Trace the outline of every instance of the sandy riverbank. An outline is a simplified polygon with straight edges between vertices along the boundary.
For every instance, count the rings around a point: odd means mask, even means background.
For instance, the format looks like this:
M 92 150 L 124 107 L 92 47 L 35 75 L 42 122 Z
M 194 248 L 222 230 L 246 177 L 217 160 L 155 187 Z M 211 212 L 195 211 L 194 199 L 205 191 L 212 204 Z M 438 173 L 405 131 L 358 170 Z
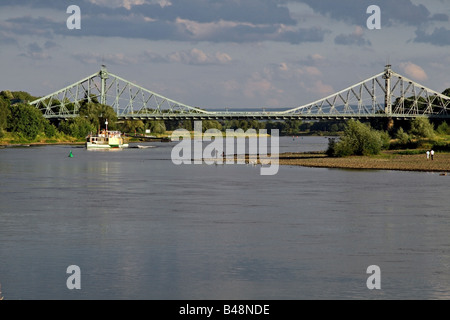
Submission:
M 400 154 L 393 151 L 387 151 L 378 156 L 354 156 L 339 158 L 328 157 L 327 155 L 318 153 L 288 153 L 280 154 L 279 159 L 279 165 L 294 165 L 310 167 L 344 168 L 349 169 L 364 169 L 387 170 L 394 170 L 413 171 L 450 173 L 450 153 L 436 153 L 433 160 L 427 160 L 425 154 L 411 155 Z

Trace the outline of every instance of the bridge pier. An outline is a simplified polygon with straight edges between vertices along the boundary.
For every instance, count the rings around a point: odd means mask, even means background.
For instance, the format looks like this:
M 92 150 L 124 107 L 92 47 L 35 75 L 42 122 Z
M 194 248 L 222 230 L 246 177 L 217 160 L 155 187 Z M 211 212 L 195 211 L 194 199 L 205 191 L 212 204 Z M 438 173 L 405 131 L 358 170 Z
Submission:
M 107 104 L 106 93 L 106 80 L 109 78 L 107 70 L 106 65 L 102 65 L 100 73 L 101 83 L 101 104 L 105 105 Z
M 385 68 L 385 72 L 383 76 L 385 80 L 385 112 L 387 115 L 391 115 L 392 113 L 391 91 L 391 76 L 392 74 L 391 65 L 386 65 Z

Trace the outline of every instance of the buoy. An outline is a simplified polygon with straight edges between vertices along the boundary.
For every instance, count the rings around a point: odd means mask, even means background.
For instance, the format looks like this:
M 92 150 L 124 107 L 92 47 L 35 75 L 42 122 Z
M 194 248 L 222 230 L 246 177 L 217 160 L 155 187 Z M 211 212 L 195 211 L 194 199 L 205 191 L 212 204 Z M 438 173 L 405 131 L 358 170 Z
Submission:
M 71 150 L 68 156 L 68 157 L 73 158 L 73 155 Z

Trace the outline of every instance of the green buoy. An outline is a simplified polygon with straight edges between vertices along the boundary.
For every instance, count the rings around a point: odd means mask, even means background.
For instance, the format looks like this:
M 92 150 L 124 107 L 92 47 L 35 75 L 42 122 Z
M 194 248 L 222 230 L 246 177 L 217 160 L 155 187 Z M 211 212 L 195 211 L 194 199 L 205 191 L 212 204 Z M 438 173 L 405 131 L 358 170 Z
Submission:
M 68 157 L 73 158 L 73 155 L 71 150 L 68 156 Z

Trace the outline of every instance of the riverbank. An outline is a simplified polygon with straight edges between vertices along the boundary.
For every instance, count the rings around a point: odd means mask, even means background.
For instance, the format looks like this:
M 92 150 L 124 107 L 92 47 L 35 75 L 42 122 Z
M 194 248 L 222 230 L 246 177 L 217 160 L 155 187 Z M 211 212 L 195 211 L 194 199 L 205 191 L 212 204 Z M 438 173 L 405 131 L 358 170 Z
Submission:
M 361 169 L 384 170 L 418 171 L 425 172 L 433 172 L 450 173 L 450 153 L 436 153 L 433 160 L 427 160 L 425 153 L 421 154 L 401 154 L 400 151 L 383 151 L 380 155 L 374 156 L 353 156 L 338 158 L 328 156 L 324 153 L 284 153 L 279 155 L 279 164 L 284 165 L 314 167 L 337 168 L 346 169 Z

